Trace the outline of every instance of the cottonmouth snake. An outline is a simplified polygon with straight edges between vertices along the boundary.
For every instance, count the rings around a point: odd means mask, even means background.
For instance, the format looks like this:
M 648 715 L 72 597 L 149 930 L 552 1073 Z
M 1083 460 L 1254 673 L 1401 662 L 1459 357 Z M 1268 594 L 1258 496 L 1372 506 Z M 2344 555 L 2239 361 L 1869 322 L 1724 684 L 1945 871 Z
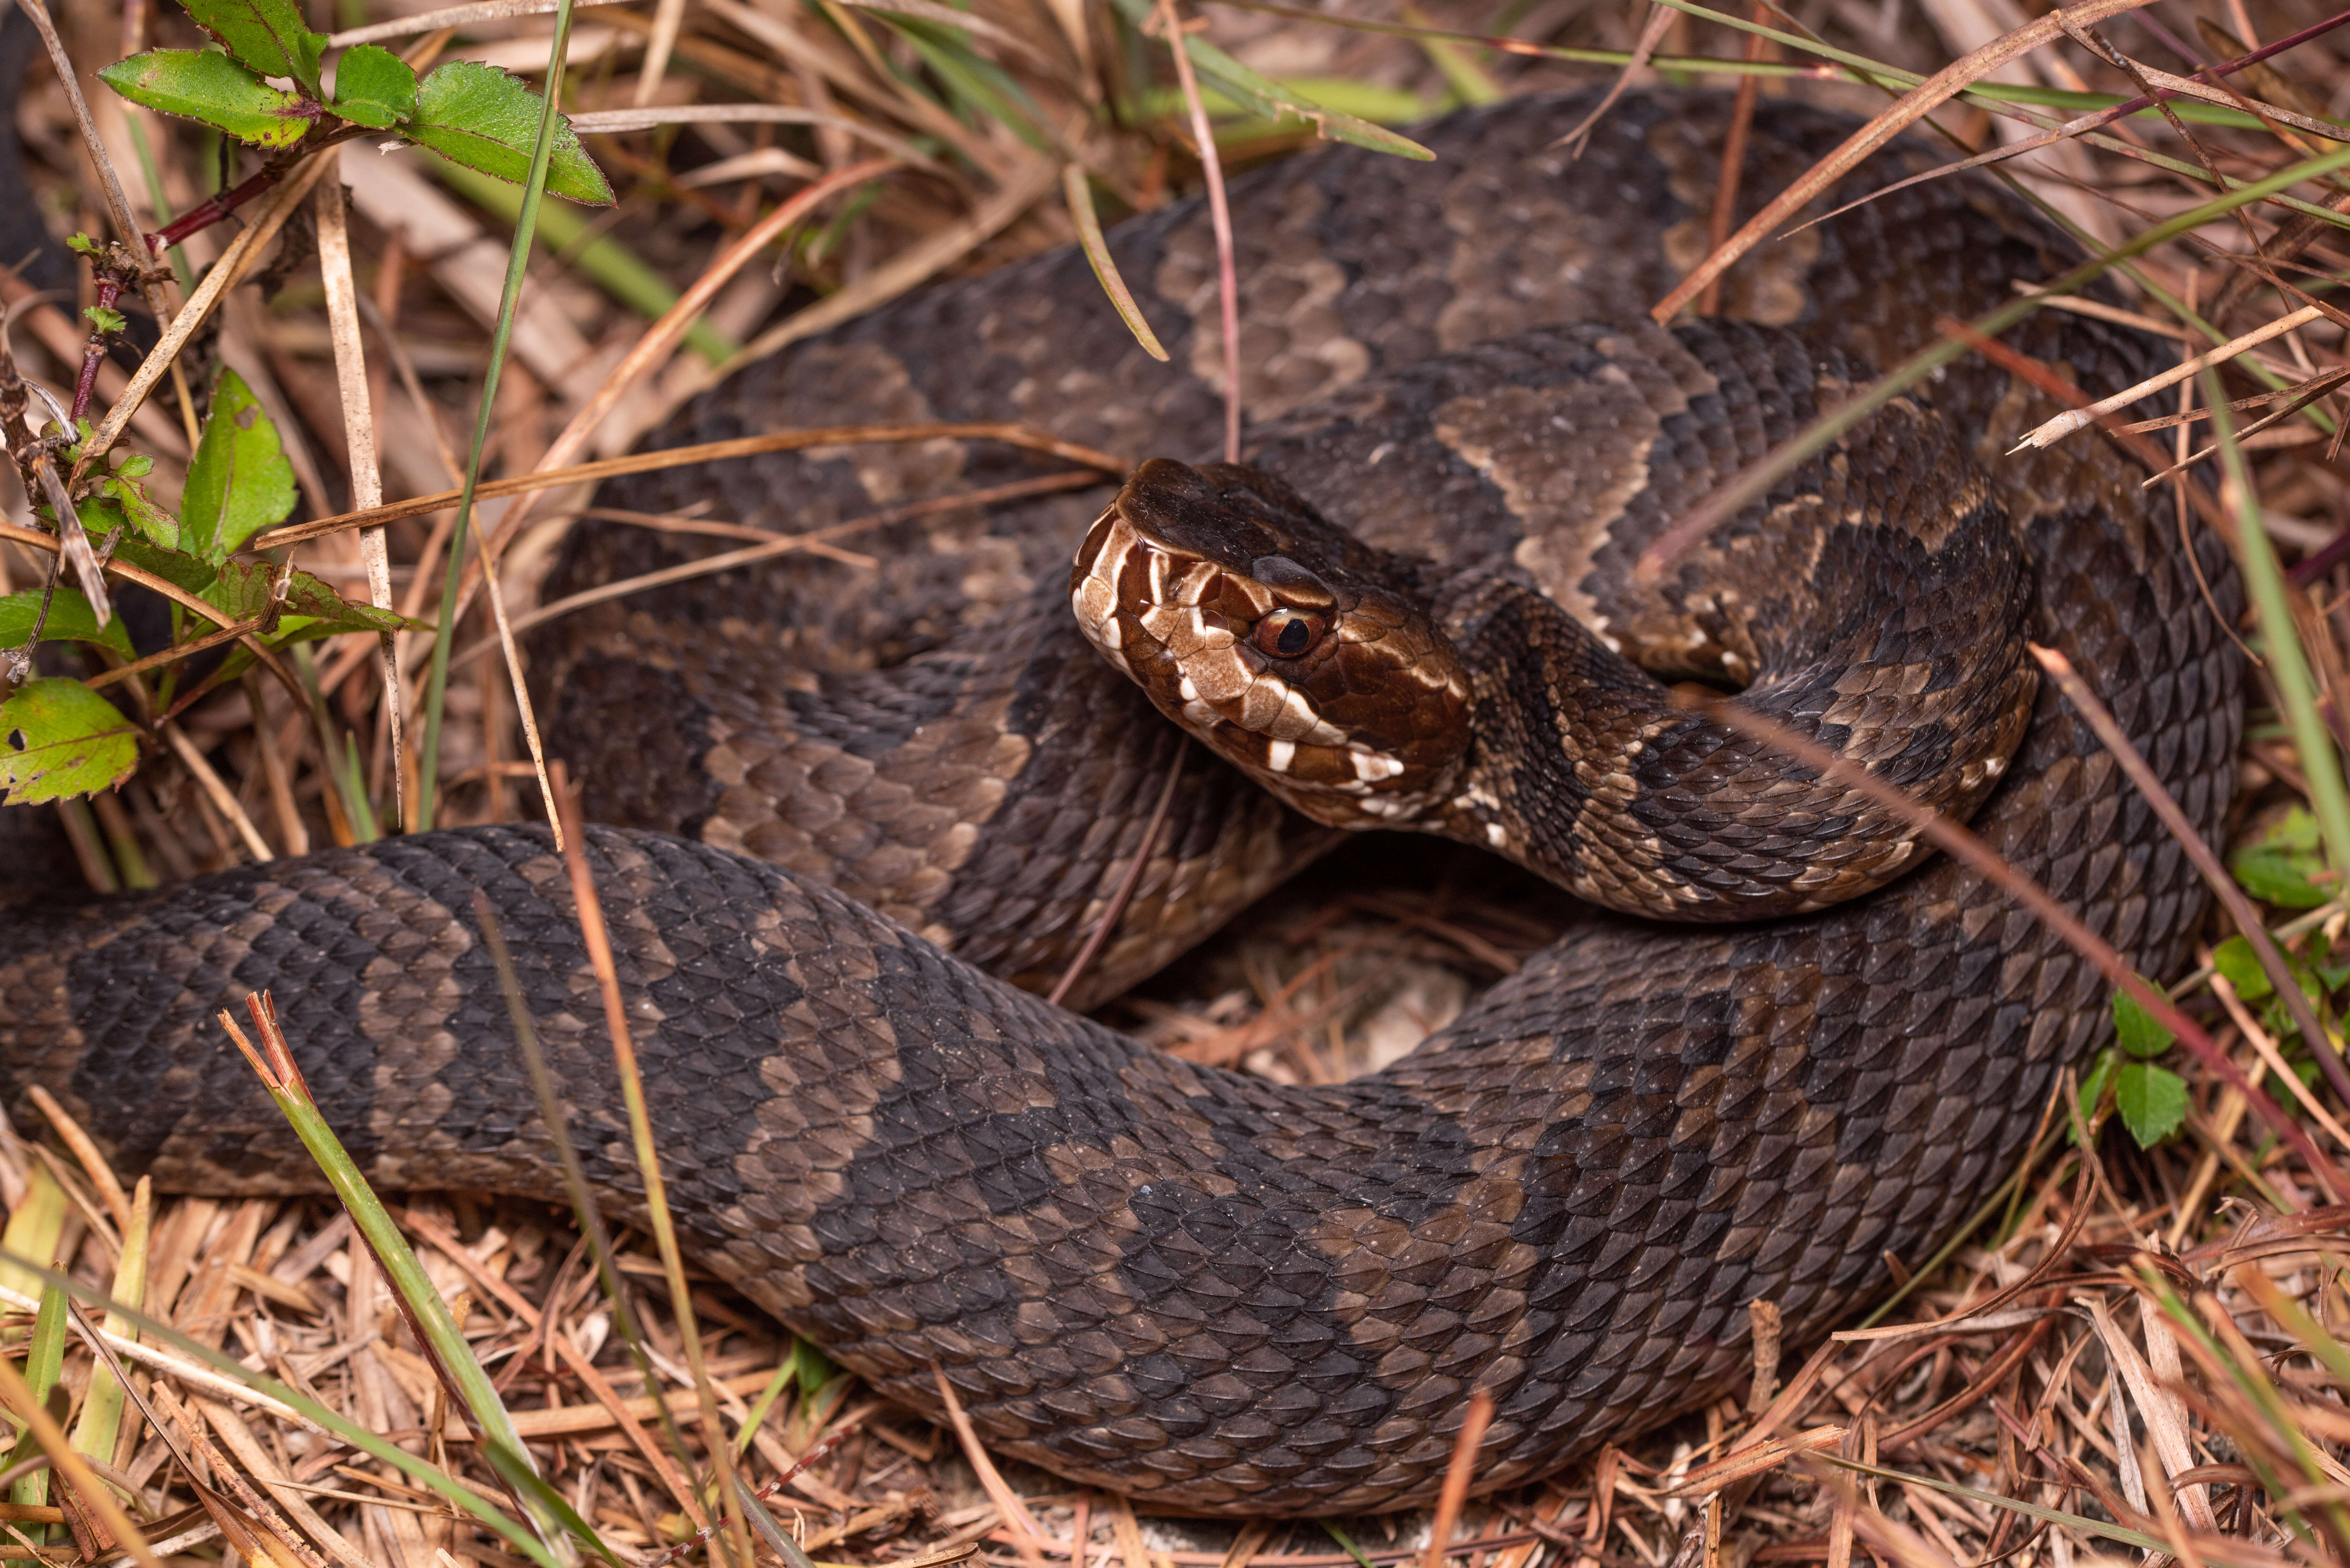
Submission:
M 1529 1478 L 1741 1381 L 1753 1299 L 1808 1335 L 1956 1221 L 2017 1156 L 2055 1080 L 2107 1027 L 2099 975 L 1978 877 L 1941 861 L 1820 914 L 1704 929 L 1601 918 L 1541 953 L 1402 1062 L 1341 1087 L 1286 1087 L 1169 1058 L 984 974 L 1055 975 L 1134 851 L 1176 742 L 1137 689 L 1085 652 L 1066 615 L 1069 549 L 1107 499 L 1100 489 L 981 518 L 939 514 L 848 540 L 873 566 L 823 559 L 671 587 L 566 621 L 538 649 L 557 742 L 587 776 L 591 815 L 698 836 L 590 832 L 677 1216 L 701 1259 L 898 1399 L 933 1409 L 936 1362 L 997 1449 L 1167 1508 L 1292 1515 L 1396 1508 L 1432 1495 L 1472 1386 L 1496 1398 L 1478 1484 Z M 1634 96 L 1617 105 L 1579 162 L 1549 145 L 1587 103 L 1522 99 L 1430 127 L 1430 166 L 1326 151 L 1237 183 L 1247 377 L 1261 454 L 1374 544 L 1597 603 L 1635 535 L 1834 395 L 1826 367 L 1881 362 L 2063 265 L 2064 248 L 2007 197 L 1969 180 L 1918 187 L 1774 245 L 1731 275 L 1724 312 L 1805 333 L 1633 327 L 1472 348 L 1553 322 L 1634 321 L 1701 250 L 1723 109 L 1713 99 Z M 468 902 L 479 888 L 498 907 L 598 1185 L 624 1214 L 637 1194 L 598 1004 L 556 858 L 538 830 L 496 827 L 417 836 L 204 878 L 156 896 L 0 924 L 0 1051 L 13 1095 L 46 1084 L 120 1160 L 178 1186 L 262 1192 L 313 1186 L 300 1152 L 204 1017 L 247 988 L 270 987 L 317 1098 L 380 1181 L 548 1192 L 547 1160 Z M 1176 353 L 1171 370 L 1144 361 L 1066 254 L 936 288 L 810 344 L 714 393 L 663 439 L 865 418 L 1020 418 L 1102 448 L 1198 457 L 1214 447 L 1212 287 L 1202 213 L 1182 206 L 1121 229 L 1117 254 Z M 1931 386 L 1932 414 L 1973 448 L 2031 566 L 2022 630 L 2071 657 L 2203 828 L 2226 809 L 2239 722 L 2229 563 L 2199 536 L 2207 600 L 2172 521 L 2094 437 L 2024 460 L 1996 457 L 2037 406 L 2002 375 L 1960 365 Z M 2150 973 L 2176 961 L 2202 905 L 2191 870 L 2092 737 L 2046 691 L 1977 828 Z M 1187 773 L 1107 966 L 1115 984 L 1307 857 L 1327 838 L 1204 761 Z M 801 454 L 638 481 L 607 503 L 650 514 L 715 497 L 722 516 L 798 529 L 1031 472 L 1027 457 L 936 443 Z M 2044 311 L 2010 340 L 2100 391 L 2143 373 L 2147 345 L 2091 319 Z M 1848 123 L 1792 104 L 1763 109 L 1742 188 L 1767 195 L 1846 134 Z M 610 528 L 577 539 L 549 593 L 702 546 Z M 1403 421 L 1412 484 L 1356 445 L 1383 420 Z M 1673 357 L 1753 364 L 1750 398 L 1691 377 Z M 1834 194 L 1839 202 L 1925 159 L 1899 146 Z M 804 670 L 756 683 L 782 647 Z

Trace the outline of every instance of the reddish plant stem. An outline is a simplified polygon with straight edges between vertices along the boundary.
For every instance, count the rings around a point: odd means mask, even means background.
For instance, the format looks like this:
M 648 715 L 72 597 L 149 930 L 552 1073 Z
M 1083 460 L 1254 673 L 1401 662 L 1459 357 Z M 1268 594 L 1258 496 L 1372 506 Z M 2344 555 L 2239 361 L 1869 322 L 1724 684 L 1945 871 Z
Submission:
M 280 183 L 310 156 L 354 137 L 364 128 L 347 127 L 317 140 L 304 141 L 291 155 L 270 162 L 228 191 L 213 194 L 156 232 L 144 233 L 143 238 L 156 256 L 224 219 L 232 213 Z M 311 104 L 308 109 L 315 113 L 318 107 Z
M 106 350 L 106 332 L 93 322 L 93 328 L 78 377 L 70 411 L 70 423 L 76 431 L 87 414 L 93 398 L 96 379 Z M 113 310 L 123 290 L 121 283 L 115 277 L 101 274 L 98 283 L 97 307 L 101 310 Z

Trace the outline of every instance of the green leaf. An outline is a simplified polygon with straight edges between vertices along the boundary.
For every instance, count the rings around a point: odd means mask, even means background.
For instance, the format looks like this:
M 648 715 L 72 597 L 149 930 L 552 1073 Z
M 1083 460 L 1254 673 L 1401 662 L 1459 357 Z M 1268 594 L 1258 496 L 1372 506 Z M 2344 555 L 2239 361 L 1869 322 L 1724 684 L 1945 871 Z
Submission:
M 99 78 L 123 97 L 151 109 L 195 119 L 248 144 L 280 149 L 297 141 L 310 126 L 312 106 L 299 94 L 272 88 L 235 61 L 217 52 L 160 49 L 126 58 L 99 71 Z
M 2225 940 L 2213 952 L 2214 967 L 2230 983 L 2241 1000 L 2257 1001 L 2272 994 L 2273 986 L 2247 939 L 2240 935 Z
M 82 255 L 95 257 L 102 255 L 104 252 L 104 244 L 84 233 L 77 233 L 67 241 L 68 248 Z
M 224 367 L 216 380 L 208 418 L 183 490 L 181 525 L 184 547 L 215 564 L 224 561 L 252 535 L 284 520 L 294 507 L 294 477 L 273 423 L 240 378 Z
M 104 333 L 121 333 L 127 329 L 127 320 L 120 312 L 107 307 L 92 306 L 85 308 L 83 314 L 98 331 Z
M 284 613 L 271 639 L 276 644 L 309 640 L 348 632 L 433 631 L 432 624 L 404 617 L 393 611 L 344 598 L 325 583 L 306 572 L 296 569 L 286 574 L 280 607 Z
M 127 480 L 141 478 L 151 473 L 154 466 L 152 458 L 145 454 L 132 453 L 123 457 L 116 466 L 114 472 L 120 477 Z
M 120 616 L 111 617 L 103 627 L 98 625 L 91 607 L 79 590 L 59 584 L 55 593 L 42 631 L 43 640 L 71 640 L 97 644 L 112 649 L 127 659 L 135 657 Z M 0 648 L 22 648 L 30 638 L 43 595 L 40 589 L 29 589 L 0 597 Z
M 525 84 L 501 69 L 479 62 L 453 61 L 438 67 L 421 83 L 414 121 L 404 129 L 412 140 L 466 167 L 519 184 L 526 182 L 542 112 L 542 99 Z M 557 115 L 554 148 L 546 190 L 588 204 L 610 205 L 615 201 L 608 183 L 580 145 L 567 120 Z
M 179 522 L 147 493 L 137 479 L 152 465 L 142 462 L 134 470 L 130 463 L 99 481 L 99 501 L 83 505 L 85 527 L 93 527 L 91 514 L 95 509 L 111 514 L 106 521 L 107 532 L 119 521 L 158 545 L 175 549 L 182 539 Z
M 2310 877 L 2324 867 L 2318 824 L 2311 814 L 2297 806 L 2267 830 L 2260 841 L 2239 849 L 2230 858 L 2230 867 L 2241 886 L 2251 895 L 2271 904 L 2286 908 L 2314 908 L 2327 902 L 2332 893 L 2311 883 Z
M 213 566 L 185 552 L 132 535 L 119 542 L 113 558 L 146 571 L 192 593 L 201 593 L 214 581 L 218 574 Z
M 2179 1075 L 2162 1067 L 2141 1062 L 2124 1064 L 2116 1076 L 2116 1107 L 2139 1147 L 2147 1148 L 2169 1137 L 2182 1123 L 2189 1103 L 2186 1085 Z
M 214 579 L 199 592 L 202 597 L 232 621 L 242 621 L 269 616 L 273 609 L 273 592 L 277 567 L 269 562 L 220 562 Z
M 2130 1056 L 2145 1059 L 2159 1055 L 2169 1048 L 2176 1037 L 2170 1031 L 2125 992 L 2117 991 L 2114 995 L 2112 1004 L 2117 1044 Z
M 74 680 L 55 678 L 30 680 L 0 708 L 0 804 L 36 804 L 120 786 L 136 768 L 139 753 L 137 728 L 102 696 Z
M 413 68 L 397 56 L 379 46 L 361 44 L 346 50 L 337 64 L 335 95 L 329 109 L 343 119 L 379 129 L 389 129 L 408 120 L 417 109 L 418 78 Z
M 296 0 L 184 0 L 191 16 L 207 32 L 219 40 L 235 60 L 261 76 L 290 78 L 314 100 L 319 96 L 319 59 L 328 40 L 324 36 L 308 31 Z

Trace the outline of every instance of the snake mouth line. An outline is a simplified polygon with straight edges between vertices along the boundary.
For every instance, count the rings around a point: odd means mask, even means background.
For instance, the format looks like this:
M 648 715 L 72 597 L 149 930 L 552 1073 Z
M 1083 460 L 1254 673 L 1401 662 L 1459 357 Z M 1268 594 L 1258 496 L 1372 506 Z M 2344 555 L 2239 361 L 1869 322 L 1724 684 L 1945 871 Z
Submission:
M 1191 548 L 1135 515 L 1168 504 L 1167 491 L 1205 514 L 1197 472 L 1171 462 L 1147 465 L 1093 525 L 1072 566 L 1071 602 L 1080 628 L 1103 656 L 1142 687 L 1167 715 L 1316 821 L 1345 826 L 1408 825 L 1450 794 L 1464 742 L 1470 688 L 1437 634 L 1384 598 L 1352 589 L 1284 554 L 1256 553 L 1275 543 L 1304 555 L 1298 545 L 1222 519 L 1228 549 Z M 1335 711 L 1371 709 L 1374 723 Z

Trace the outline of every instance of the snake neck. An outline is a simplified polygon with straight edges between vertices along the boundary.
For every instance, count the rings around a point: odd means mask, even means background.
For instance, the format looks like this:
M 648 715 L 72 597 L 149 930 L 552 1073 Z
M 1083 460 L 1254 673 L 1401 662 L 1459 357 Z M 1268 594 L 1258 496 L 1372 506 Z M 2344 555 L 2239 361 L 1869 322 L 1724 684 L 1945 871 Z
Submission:
M 1473 736 L 1454 792 L 1415 826 L 1492 848 L 1596 904 L 1660 919 L 1716 923 L 1807 913 L 1846 900 L 1904 874 L 1929 855 L 1908 819 L 1793 761 L 1783 749 L 1718 716 L 1705 697 L 1669 686 L 1534 588 L 1505 576 L 1460 577 L 1436 598 L 1436 614 L 1472 687 Z M 1819 591 L 1819 637 L 1754 645 L 1761 673 L 1733 701 L 1748 712 L 1963 820 L 1995 789 L 2025 728 L 2037 680 L 2023 657 L 2022 629 L 2028 576 L 2004 544 L 2004 517 L 1986 514 L 1974 524 L 1982 537 L 1909 567 L 1906 607 L 1946 604 L 1967 625 L 1922 627 L 1903 612 L 1839 626 L 1831 569 Z M 1971 655 L 1956 662 L 1913 656 L 1928 638 Z

